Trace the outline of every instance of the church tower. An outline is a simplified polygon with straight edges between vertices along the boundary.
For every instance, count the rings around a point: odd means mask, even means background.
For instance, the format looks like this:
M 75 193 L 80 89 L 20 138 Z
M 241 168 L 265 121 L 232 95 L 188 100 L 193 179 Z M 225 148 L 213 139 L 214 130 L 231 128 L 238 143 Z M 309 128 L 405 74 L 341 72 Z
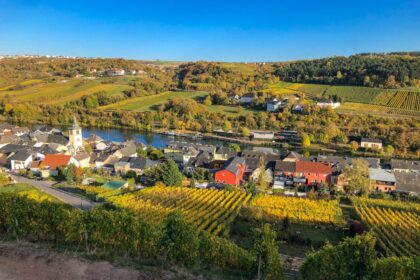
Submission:
M 78 150 L 83 147 L 82 129 L 81 128 L 78 124 L 76 119 L 74 116 L 74 120 L 73 125 L 69 130 L 69 137 L 70 145 L 72 149 L 74 152 Z

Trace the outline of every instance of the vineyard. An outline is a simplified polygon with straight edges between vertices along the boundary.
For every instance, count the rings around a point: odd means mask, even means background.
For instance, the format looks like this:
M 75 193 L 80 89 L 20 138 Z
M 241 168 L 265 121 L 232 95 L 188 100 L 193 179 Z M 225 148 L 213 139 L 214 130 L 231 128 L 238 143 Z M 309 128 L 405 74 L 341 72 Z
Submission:
M 204 189 L 205 190 L 198 189 L 175 187 L 152 187 L 138 192 L 109 197 L 108 200 L 118 207 L 134 209 L 146 220 L 158 223 L 162 221 L 170 212 L 175 211 L 181 212 L 187 221 L 195 225 L 199 229 L 217 235 L 221 235 L 225 236 L 228 232 L 230 223 L 234 220 L 242 206 L 248 202 L 251 196 L 238 191 L 224 191 Z
M 398 91 L 397 91 L 394 96 L 390 99 L 387 105 L 387 106 L 392 107 L 399 108 L 407 110 L 420 111 L 420 92 Z
M 340 207 L 338 201 L 334 200 L 329 201 L 323 200 L 314 200 L 302 198 L 288 197 L 265 195 L 260 195 L 252 200 L 250 208 L 255 211 L 262 210 L 262 219 L 270 221 L 274 221 L 288 217 L 293 222 L 307 224 L 331 224 L 337 226 L 345 226 L 345 221 Z
M 356 211 L 363 222 L 375 235 L 379 246 L 384 256 L 419 256 L 420 254 L 420 224 L 419 205 L 414 203 L 397 202 L 382 200 L 377 200 L 358 198 L 353 198 L 352 202 L 355 207 Z

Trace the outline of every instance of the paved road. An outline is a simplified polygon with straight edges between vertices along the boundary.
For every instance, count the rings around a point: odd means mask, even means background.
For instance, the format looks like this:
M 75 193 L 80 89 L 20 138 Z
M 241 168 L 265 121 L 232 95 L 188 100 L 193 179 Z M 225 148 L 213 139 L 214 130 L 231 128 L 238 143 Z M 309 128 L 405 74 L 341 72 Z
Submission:
M 90 209 L 97 204 L 91 201 L 74 195 L 52 187 L 55 182 L 49 181 L 39 181 L 26 178 L 19 175 L 9 173 L 16 182 L 29 184 L 43 191 L 72 206 L 86 211 Z

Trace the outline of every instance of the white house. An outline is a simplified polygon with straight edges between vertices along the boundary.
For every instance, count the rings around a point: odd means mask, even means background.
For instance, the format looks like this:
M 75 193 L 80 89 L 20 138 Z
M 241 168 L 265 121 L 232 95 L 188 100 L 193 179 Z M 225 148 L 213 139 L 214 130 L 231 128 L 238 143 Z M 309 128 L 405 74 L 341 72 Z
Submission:
M 27 150 L 21 150 L 17 152 L 14 155 L 9 158 L 11 170 L 18 170 L 25 169 L 29 168 L 32 162 L 32 155 L 31 151 Z
M 318 102 L 316 103 L 319 107 L 323 108 L 332 107 L 330 108 L 335 109 L 341 105 L 340 102 L 326 101 L 322 102 Z
M 240 97 L 239 102 L 239 103 L 248 104 L 252 103 L 256 97 L 255 95 L 250 93 L 251 94 L 246 94 Z
M 274 139 L 274 132 L 270 131 L 257 131 L 253 130 L 255 131 L 251 131 L 251 135 L 252 135 L 254 139 L 263 139 L 270 140 Z
M 362 138 L 361 141 L 361 147 L 366 148 L 371 148 L 382 149 L 382 141 L 378 139 L 366 138 Z
M 282 102 L 277 100 L 278 99 L 274 98 L 268 101 L 267 100 L 266 107 L 268 112 L 275 112 L 279 110 L 280 108 L 284 107 Z

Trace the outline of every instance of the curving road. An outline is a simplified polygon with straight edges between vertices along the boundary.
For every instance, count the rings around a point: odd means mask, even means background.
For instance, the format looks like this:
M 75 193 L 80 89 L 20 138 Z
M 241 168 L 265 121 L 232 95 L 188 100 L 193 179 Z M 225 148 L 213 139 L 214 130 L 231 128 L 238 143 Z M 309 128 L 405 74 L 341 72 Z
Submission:
M 87 211 L 94 207 L 97 203 L 74 195 L 52 187 L 55 182 L 51 181 L 40 181 L 29 179 L 20 175 L 14 174 L 8 173 L 16 182 L 29 184 L 62 201 L 76 208 L 83 209 L 81 210 Z

